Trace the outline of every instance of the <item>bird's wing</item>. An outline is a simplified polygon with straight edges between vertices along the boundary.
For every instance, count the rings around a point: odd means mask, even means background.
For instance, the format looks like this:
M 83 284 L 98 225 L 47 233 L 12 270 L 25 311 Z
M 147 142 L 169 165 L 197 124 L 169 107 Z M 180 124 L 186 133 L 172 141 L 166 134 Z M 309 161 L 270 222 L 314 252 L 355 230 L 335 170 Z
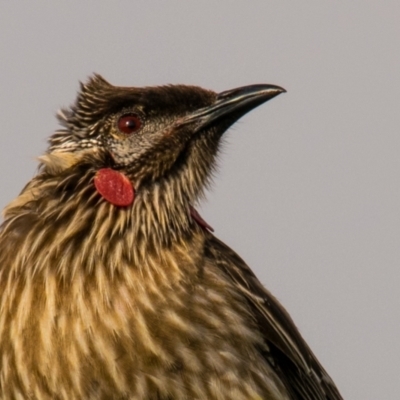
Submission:
M 318 361 L 302 337 L 291 318 L 286 311 L 279 303 L 263 286 L 251 270 L 241 258 L 227 246 L 210 233 L 207 240 L 206 251 L 206 257 L 226 274 L 231 279 L 247 300 L 270 351 L 265 356 L 266 360 L 273 366 L 294 399 L 299 400 L 338 400 L 343 399 L 332 380 Z

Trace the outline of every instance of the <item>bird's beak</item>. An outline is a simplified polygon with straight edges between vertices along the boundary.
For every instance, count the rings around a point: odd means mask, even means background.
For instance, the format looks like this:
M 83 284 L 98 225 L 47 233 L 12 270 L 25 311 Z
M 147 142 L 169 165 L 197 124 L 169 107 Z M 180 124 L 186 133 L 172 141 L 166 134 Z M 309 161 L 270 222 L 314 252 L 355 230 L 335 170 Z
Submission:
M 196 131 L 204 128 L 222 119 L 228 121 L 229 125 L 236 121 L 245 114 L 256 107 L 282 93 L 287 91 L 280 86 L 265 84 L 259 84 L 242 87 L 227 91 L 222 92 L 217 95 L 215 102 L 211 105 L 196 111 L 187 117 L 184 122 L 187 123 L 197 122 Z

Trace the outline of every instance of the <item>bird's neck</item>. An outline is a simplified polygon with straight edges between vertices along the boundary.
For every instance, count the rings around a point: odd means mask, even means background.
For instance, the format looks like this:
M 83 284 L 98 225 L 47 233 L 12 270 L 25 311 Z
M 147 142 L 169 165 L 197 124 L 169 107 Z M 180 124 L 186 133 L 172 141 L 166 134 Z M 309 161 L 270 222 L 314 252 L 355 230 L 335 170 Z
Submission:
M 114 273 L 127 266 L 157 273 L 162 265 L 177 265 L 178 270 L 179 259 L 188 245 L 201 248 L 201 243 L 204 238 L 204 230 L 190 217 L 190 202 L 174 190 L 169 190 L 161 184 L 138 192 L 133 204 L 128 207 L 117 207 L 107 202 L 97 193 L 93 184 L 93 173 L 90 171 L 82 176 L 50 176 L 43 173 L 34 178 L 23 191 L 5 210 L 5 219 L 0 232 L 2 242 L 9 241 L 16 250 L 9 256 L 16 268 L 31 270 L 32 274 L 51 269 L 64 278 L 72 278 L 77 271 L 84 270 L 88 273 L 95 271 L 99 263 Z

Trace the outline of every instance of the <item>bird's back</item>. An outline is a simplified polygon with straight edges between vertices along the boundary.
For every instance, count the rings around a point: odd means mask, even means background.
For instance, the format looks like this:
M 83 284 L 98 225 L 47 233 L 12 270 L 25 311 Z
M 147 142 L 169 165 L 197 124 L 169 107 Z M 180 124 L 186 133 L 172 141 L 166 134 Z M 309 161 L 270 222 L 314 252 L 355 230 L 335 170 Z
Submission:
M 262 337 L 264 348 L 260 349 L 265 359 L 278 375 L 292 399 L 305 400 L 341 400 L 341 396 L 332 380 L 321 365 L 302 337 L 290 316 L 281 304 L 269 293 L 242 259 L 233 251 L 214 236 L 210 234 L 206 246 L 208 256 L 212 263 L 217 266 L 220 271 L 228 275 L 236 290 L 243 295 L 253 318 L 256 322 L 256 329 Z

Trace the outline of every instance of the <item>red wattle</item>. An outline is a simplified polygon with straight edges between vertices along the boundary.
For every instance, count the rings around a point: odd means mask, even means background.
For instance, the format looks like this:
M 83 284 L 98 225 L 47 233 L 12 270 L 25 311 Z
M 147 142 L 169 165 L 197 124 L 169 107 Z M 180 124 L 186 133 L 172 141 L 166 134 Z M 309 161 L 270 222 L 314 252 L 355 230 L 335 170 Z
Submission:
M 204 229 L 209 231 L 214 232 L 214 229 L 202 218 L 198 212 L 193 206 L 189 206 L 189 210 L 190 214 L 193 219 L 198 225 Z
M 97 172 L 94 178 L 94 185 L 101 196 L 110 203 L 116 206 L 125 207 L 130 205 L 134 202 L 135 192 L 132 183 L 123 173 L 109 168 L 103 168 Z

